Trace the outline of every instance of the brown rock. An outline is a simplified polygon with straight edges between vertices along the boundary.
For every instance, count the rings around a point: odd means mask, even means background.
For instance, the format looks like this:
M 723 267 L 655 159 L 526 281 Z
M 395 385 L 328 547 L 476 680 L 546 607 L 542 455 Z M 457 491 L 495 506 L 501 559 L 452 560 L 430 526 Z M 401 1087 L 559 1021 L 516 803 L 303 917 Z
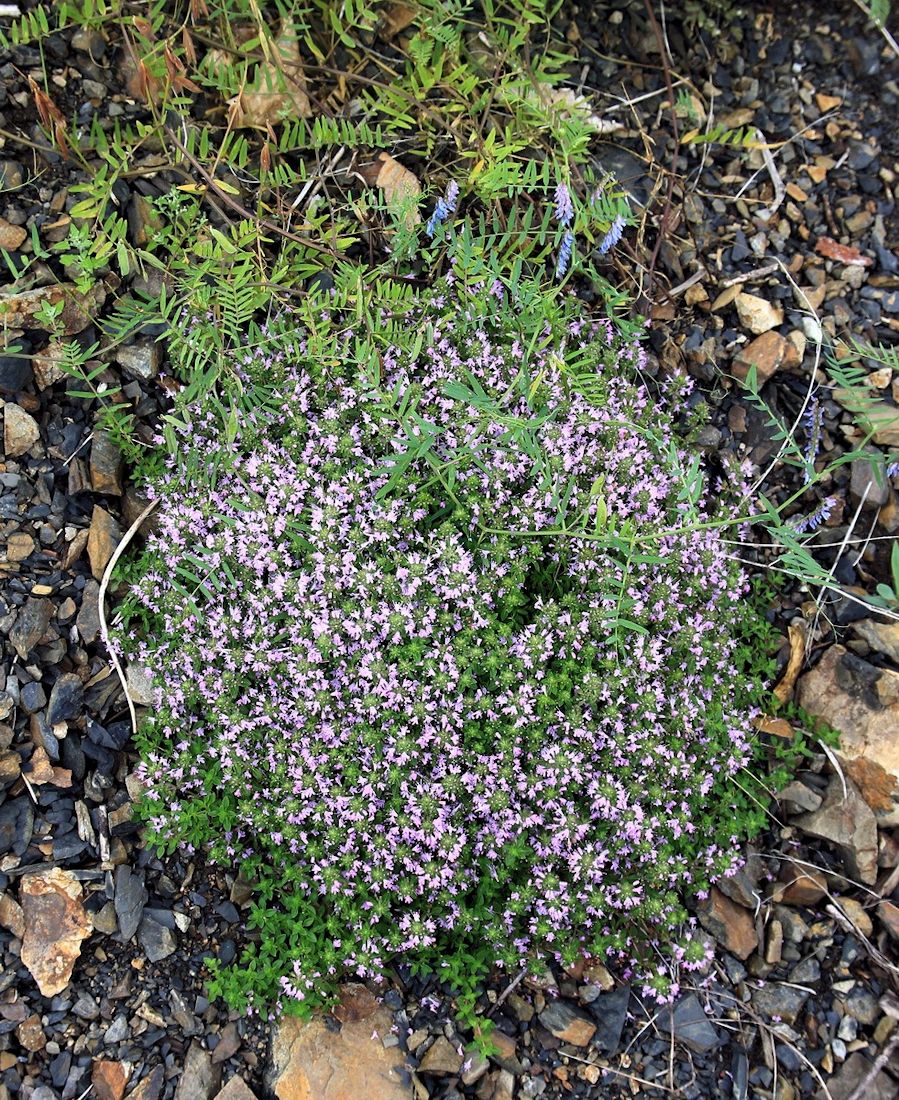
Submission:
M 0 925 L 6 928 L 16 937 L 20 939 L 24 936 L 25 928 L 23 910 L 13 897 L 0 892 Z
M 879 445 L 889 447 L 899 446 L 899 408 L 884 401 L 875 405 L 866 406 L 865 418 L 869 423 L 873 433 L 873 441 Z
M 280 1100 L 410 1100 L 411 1092 L 404 1082 L 404 1057 L 398 1047 L 384 1049 L 381 1038 L 391 1035 L 392 1015 L 387 1009 L 379 1005 L 364 987 L 350 983 L 343 988 L 338 1010 L 343 1010 L 344 1018 L 340 1032 L 331 1031 L 319 1015 L 306 1023 L 290 1017 L 282 1018 L 274 1037 L 272 1049 L 273 1070 L 270 1086 Z
M 700 922 L 707 931 L 732 954 L 743 961 L 758 947 L 759 942 L 752 916 L 748 910 L 737 904 L 713 886 L 708 898 L 698 903 L 696 907 Z
M 215 1100 L 257 1100 L 254 1094 L 248 1087 L 240 1077 L 235 1075 L 226 1084 L 220 1091 L 215 1098 Z
M 845 779 L 845 790 L 840 776 L 834 774 L 830 781 L 824 801 L 817 811 L 795 818 L 795 825 L 807 834 L 826 840 L 836 847 L 844 859 L 849 875 L 870 886 L 876 881 L 878 844 L 876 820 L 874 814 L 850 779 Z
M 443 1076 L 459 1074 L 464 1060 L 462 1054 L 443 1036 L 439 1036 L 426 1052 L 419 1067 L 420 1072 Z
M 899 702 L 883 706 L 882 699 L 890 696 L 899 682 L 899 673 L 877 669 L 840 646 L 832 646 L 813 669 L 800 678 L 797 689 L 797 702 L 812 716 L 821 718 L 841 734 L 838 753 L 847 773 L 858 787 L 865 801 L 875 810 L 882 825 L 899 825 L 899 738 L 895 735 L 899 724 Z
M 803 868 L 793 863 L 787 863 L 782 866 L 779 880 L 775 885 L 771 895 L 774 901 L 787 905 L 808 906 L 814 905 L 827 891 L 826 881 L 822 875 L 812 870 Z
M 12 402 L 5 402 L 4 407 L 4 450 L 7 457 L 15 457 L 23 455 L 31 449 L 40 436 L 40 430 L 36 420 L 17 404 Z
M 9 786 L 19 777 L 21 769 L 21 759 L 17 751 L 11 750 L 0 750 L 0 788 L 4 788 Z
M 106 567 L 122 537 L 122 532 L 117 522 L 104 508 L 94 505 L 87 543 L 87 550 L 93 575 L 96 580 L 101 580 Z
M 27 230 L 20 226 L 13 225 L 5 219 L 0 216 L 0 248 L 10 251 L 15 251 L 24 243 L 28 235 Z
M 108 1060 L 95 1060 L 92 1066 L 91 1082 L 93 1087 L 93 1094 L 97 1100 L 122 1100 L 129 1075 L 130 1067 L 124 1063 Z
M 766 383 L 783 364 L 788 352 L 788 343 L 778 332 L 768 331 L 759 336 L 740 350 L 733 360 L 732 371 L 735 377 L 742 381 L 747 377 L 750 367 L 755 366 L 759 385 Z
M 15 532 L 7 539 L 6 554 L 7 562 L 20 562 L 26 560 L 33 553 L 35 546 L 34 540 L 32 536 L 26 532 Z
M 98 283 L 87 295 L 80 295 L 73 283 L 63 283 L 10 294 L 0 294 L 0 324 L 8 328 L 26 329 L 45 328 L 46 324 L 35 316 L 44 305 L 55 306 L 63 302 L 63 308 L 58 320 L 62 327 L 63 334 L 67 336 L 80 332 L 88 326 L 105 301 L 105 292 Z
M 22 1047 L 33 1053 L 43 1050 L 47 1041 L 43 1029 L 40 1018 L 37 1014 L 33 1014 L 21 1022 L 16 1029 L 17 1038 Z
M 212 1053 L 212 1063 L 216 1064 L 228 1060 L 241 1047 L 241 1038 L 234 1023 L 228 1023 L 222 1030 L 219 1040 Z
M 833 899 L 855 929 L 868 939 L 873 934 L 873 923 L 870 916 L 864 908 L 856 899 L 847 897 L 838 897 Z
M 48 997 L 58 994 L 68 985 L 74 964 L 80 953 L 81 941 L 90 935 L 91 924 L 82 904 L 82 890 L 79 882 L 71 872 L 58 868 L 24 876 L 19 890 L 25 924 L 21 960 L 35 979 L 43 996 Z
M 120 450 L 112 441 L 108 433 L 100 430 L 95 430 L 91 447 L 90 462 L 90 473 L 93 492 L 110 495 L 121 496 L 123 492 L 122 478 L 123 458 Z
M 885 900 L 879 903 L 876 911 L 879 919 L 892 939 L 899 941 L 899 907 L 889 901 Z
M 739 317 L 741 325 L 755 335 L 761 335 L 781 324 L 784 317 L 783 308 L 772 304 L 758 296 L 742 292 L 737 295 L 734 301 Z
M 32 358 L 32 365 L 37 386 L 41 391 L 66 377 L 66 373 L 59 364 L 64 360 L 64 348 L 62 342 L 53 342 L 41 351 L 34 354 Z
M 557 1038 L 563 1042 L 576 1046 L 585 1047 L 589 1044 L 596 1032 L 596 1026 L 587 1015 L 562 1001 L 551 1001 L 539 1015 L 540 1022 Z
M 819 808 L 823 800 L 821 794 L 795 779 L 776 795 L 778 800 L 783 803 L 788 813 L 793 814 L 800 813 L 804 811 L 813 811 Z

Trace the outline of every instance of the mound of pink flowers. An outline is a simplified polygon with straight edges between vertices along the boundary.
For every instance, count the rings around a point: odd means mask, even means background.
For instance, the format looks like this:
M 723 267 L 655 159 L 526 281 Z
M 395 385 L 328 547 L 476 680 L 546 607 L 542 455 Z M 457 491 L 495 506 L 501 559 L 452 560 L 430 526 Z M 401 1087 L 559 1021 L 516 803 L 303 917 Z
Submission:
M 580 953 L 629 959 L 650 986 L 665 993 L 671 962 L 696 962 L 704 952 L 668 931 L 686 920 L 682 898 L 735 866 L 734 777 L 747 761 L 749 725 L 734 670 L 732 630 L 744 584 L 714 526 L 697 527 L 670 412 L 684 386 L 643 388 L 639 345 L 617 341 L 610 325 L 570 324 L 563 340 L 526 341 L 513 327 L 490 322 L 489 296 L 466 312 L 452 297 L 437 297 L 409 327 L 422 341 L 363 362 L 336 329 L 332 357 L 306 346 L 243 352 L 235 364 L 243 396 L 258 394 L 257 408 L 237 415 L 227 436 L 214 406 L 183 409 L 182 453 L 154 488 L 162 507 L 139 597 L 155 626 L 133 651 L 156 672 L 158 704 L 144 731 L 148 815 L 161 840 L 201 846 L 231 864 L 244 857 L 270 885 L 259 906 L 292 912 L 309 934 L 270 948 L 283 992 L 303 1000 L 343 974 L 372 975 L 398 954 L 434 962 L 475 944 L 490 961 L 514 967 L 541 952 L 571 959 Z

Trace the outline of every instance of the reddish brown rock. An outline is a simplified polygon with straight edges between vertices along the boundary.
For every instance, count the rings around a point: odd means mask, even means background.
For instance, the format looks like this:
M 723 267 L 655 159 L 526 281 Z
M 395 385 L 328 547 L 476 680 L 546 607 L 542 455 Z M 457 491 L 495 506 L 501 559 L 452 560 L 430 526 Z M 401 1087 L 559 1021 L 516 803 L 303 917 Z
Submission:
M 26 454 L 40 437 L 40 428 L 32 416 L 17 404 L 13 402 L 6 402 L 3 407 L 4 419 L 4 452 L 7 457 L 17 457 Z
M 839 756 L 847 774 L 856 785 L 865 801 L 875 812 L 881 825 L 899 825 L 899 738 L 895 735 L 899 726 L 899 673 L 877 668 L 836 644 L 831 647 L 813 669 L 800 678 L 797 688 L 797 700 L 800 706 L 812 716 L 820 718 L 840 733 Z
M 129 1075 L 130 1067 L 124 1063 L 108 1060 L 95 1060 L 92 1066 L 91 1082 L 93 1087 L 93 1094 L 96 1100 L 122 1100 Z
M 746 380 L 750 367 L 755 366 L 759 385 L 766 383 L 785 362 L 791 346 L 786 339 L 776 332 L 768 331 L 759 336 L 739 351 L 732 362 L 732 374 L 741 381 Z
M 98 581 L 102 579 L 104 571 L 122 536 L 122 532 L 116 520 L 102 507 L 94 505 L 87 543 L 87 550 L 93 576 Z
M 255 1095 L 240 1077 L 234 1075 L 226 1084 L 216 1096 L 214 1100 L 256 1100 Z
M 24 876 L 20 889 L 20 897 L 25 927 L 20 959 L 35 979 L 43 996 L 48 997 L 58 994 L 67 986 L 81 949 L 81 941 L 91 934 L 91 924 L 82 904 L 82 891 L 80 883 L 71 872 L 58 868 Z
M 291 1018 L 282 1018 L 274 1037 L 272 1051 L 273 1070 L 270 1086 L 280 1100 L 410 1100 L 412 1093 L 404 1083 L 404 1057 L 399 1047 L 385 1048 L 381 1040 L 391 1034 L 392 1016 L 362 985 L 350 984 L 343 988 L 336 1015 L 342 1022 L 339 1032 L 331 1031 L 320 1016 L 306 1022 Z
M 771 895 L 774 901 L 787 905 L 812 906 L 827 893 L 826 881 L 822 875 L 810 869 L 803 868 L 792 863 L 787 863 L 782 867 L 779 880 L 775 885 Z
M 4 218 L 0 217 L 0 248 L 10 251 L 15 251 L 21 246 L 28 236 L 27 230 L 20 226 L 12 224 Z
M 443 1036 L 439 1036 L 424 1055 L 419 1068 L 421 1072 L 444 1076 L 450 1076 L 459 1074 L 464 1060 L 463 1055 Z
M 16 1036 L 22 1047 L 32 1053 L 36 1053 L 44 1049 L 47 1041 L 43 1029 L 40 1018 L 37 1014 L 32 1014 L 20 1023 L 16 1029 Z
M 697 914 L 702 925 L 729 952 L 742 960 L 747 958 L 758 946 L 759 942 L 754 920 L 749 910 L 737 904 L 714 886 L 708 898 L 697 904 Z

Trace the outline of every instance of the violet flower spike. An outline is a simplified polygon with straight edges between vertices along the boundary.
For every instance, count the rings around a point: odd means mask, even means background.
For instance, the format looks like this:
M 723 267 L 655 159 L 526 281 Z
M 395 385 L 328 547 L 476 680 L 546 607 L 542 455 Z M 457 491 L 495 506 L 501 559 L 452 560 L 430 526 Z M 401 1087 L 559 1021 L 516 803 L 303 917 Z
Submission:
M 886 470 L 886 476 L 889 478 L 899 475 L 899 461 L 895 461 L 887 465 Z
M 823 431 L 823 411 L 817 399 L 813 397 L 806 411 L 805 417 L 808 436 L 804 456 L 806 464 L 806 469 L 804 475 L 804 480 L 807 485 L 812 479 L 814 472 L 814 462 L 819 450 Z
M 556 277 L 560 279 L 565 275 L 570 266 L 572 256 L 575 237 L 572 231 L 569 228 L 564 234 L 559 249 L 556 268 Z
M 624 217 L 619 214 L 614 220 L 610 228 L 601 242 L 599 246 L 599 250 L 600 254 L 605 254 L 620 241 L 624 229 L 626 224 Z
M 432 239 L 436 231 L 437 226 L 446 221 L 450 214 L 455 213 L 460 192 L 458 184 L 454 181 L 450 181 L 443 196 L 438 197 L 434 210 L 426 226 L 426 232 Z
M 564 227 L 570 226 L 574 216 L 574 209 L 569 189 L 567 185 L 563 183 L 559 183 L 556 188 L 554 197 L 555 205 L 555 216 L 558 223 Z
M 791 525 L 795 533 L 803 533 L 809 531 L 814 531 L 825 522 L 831 515 L 837 499 L 832 496 L 826 498 L 809 514 L 796 520 L 792 521 Z

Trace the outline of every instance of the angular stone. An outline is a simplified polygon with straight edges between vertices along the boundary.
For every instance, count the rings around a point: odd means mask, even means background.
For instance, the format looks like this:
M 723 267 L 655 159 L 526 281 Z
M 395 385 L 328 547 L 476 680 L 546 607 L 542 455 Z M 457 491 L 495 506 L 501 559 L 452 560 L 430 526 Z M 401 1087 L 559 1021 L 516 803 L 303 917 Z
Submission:
M 784 315 L 782 306 L 772 304 L 758 296 L 742 292 L 736 296 L 734 303 L 742 326 L 755 335 L 760 335 L 774 328 L 783 322 Z
M 343 1022 L 339 1032 L 332 1031 L 319 1015 L 306 1023 L 291 1017 L 283 1018 L 278 1025 L 273 1041 L 272 1052 L 273 1069 L 270 1086 L 280 1100 L 410 1100 L 412 1094 L 404 1067 L 404 1057 L 399 1047 L 385 1048 L 381 1040 L 391 1034 L 392 1016 L 364 986 L 349 984 L 343 987 L 339 1004 L 335 1013 Z
M 894 693 L 899 700 L 899 673 L 877 669 L 837 644 L 828 649 L 815 667 L 798 680 L 797 699 L 800 706 L 811 715 L 822 719 L 840 733 L 839 757 L 846 772 L 857 785 L 864 799 L 876 811 L 880 825 L 899 825 L 899 738 L 895 735 L 899 726 L 899 701 L 887 702 Z
M 154 963 L 162 960 L 173 954 L 177 947 L 177 939 L 172 931 L 152 918 L 145 916 L 141 922 L 138 934 L 138 939 L 149 961 Z
M 158 1065 L 152 1069 L 148 1075 L 141 1080 L 129 1094 L 129 1100 L 159 1100 L 165 1081 L 164 1066 Z
M 45 871 L 24 876 L 20 888 L 20 897 L 25 923 L 25 933 L 22 944 L 21 959 L 36 981 L 43 996 L 51 997 L 63 991 L 69 983 L 74 965 L 81 952 L 81 942 L 91 934 L 91 923 L 82 903 L 82 889 L 78 879 L 70 872 L 57 867 Z
M 88 644 L 95 642 L 100 630 L 99 605 L 99 584 L 91 577 L 85 584 L 82 594 L 81 606 L 76 619 L 76 627 L 83 641 Z
M 847 1100 L 857 1094 L 856 1090 L 866 1081 L 873 1066 L 872 1060 L 858 1050 L 851 1054 L 839 1071 L 832 1077 L 815 1093 L 814 1100 Z M 887 1072 L 881 1070 L 868 1083 L 863 1094 L 865 1100 L 896 1100 L 895 1082 Z
M 845 897 L 835 897 L 835 902 L 854 927 L 866 938 L 870 938 L 873 932 L 873 923 L 869 915 L 860 902 L 853 898 Z
M 708 898 L 697 903 L 696 910 L 700 922 L 709 933 L 732 954 L 743 961 L 758 947 L 759 941 L 752 916 L 748 910 L 736 904 L 715 887 L 712 887 Z
M 212 1059 L 213 1063 L 225 1062 L 235 1054 L 241 1047 L 241 1038 L 236 1026 L 233 1022 L 227 1024 L 222 1030 L 219 1036 L 219 1040 L 212 1053 Z
M 419 1067 L 419 1072 L 445 1076 L 458 1074 L 461 1069 L 464 1059 L 462 1054 L 443 1036 L 439 1036 L 426 1052 Z
M 12 896 L 0 892 L 0 926 L 7 928 L 14 936 L 20 939 L 24 936 L 25 928 L 23 910 Z
M 597 1022 L 597 1030 L 594 1040 L 597 1047 L 604 1053 L 608 1055 L 614 1054 L 618 1050 L 626 1021 L 630 1001 L 631 991 L 629 986 L 622 986 L 612 992 L 602 994 L 588 1005 L 588 1009 L 591 1015 Z
M 586 1014 L 562 1001 L 552 1001 L 538 1016 L 541 1023 L 559 1040 L 575 1046 L 586 1047 L 594 1037 L 597 1027 Z
M 827 841 L 834 845 L 843 857 L 850 876 L 859 879 L 864 885 L 873 885 L 877 877 L 877 859 L 878 849 L 877 824 L 873 812 L 850 779 L 845 779 L 845 794 L 841 776 L 833 775 L 830 781 L 824 801 L 817 811 L 795 818 L 796 826 L 807 834 Z
M 790 985 L 773 982 L 768 982 L 762 987 L 752 992 L 751 997 L 755 1011 L 768 1018 L 778 1017 L 788 1024 L 793 1025 L 806 1002 L 811 994 L 806 990 Z
M 95 1060 L 92 1065 L 91 1080 L 93 1088 L 93 1096 L 98 1100 L 122 1100 L 129 1075 L 130 1067 L 125 1063 L 108 1060 Z
M 0 750 L 0 788 L 5 788 L 11 785 L 19 776 L 21 772 L 21 759 L 18 753 L 14 750 Z
M 32 1014 L 20 1023 L 16 1029 L 16 1036 L 22 1047 L 32 1053 L 37 1053 L 45 1048 L 47 1041 L 40 1018 L 37 1014 Z
M 46 633 L 52 618 L 54 608 L 52 602 L 45 598 L 29 597 L 19 611 L 14 625 L 9 635 L 10 641 L 23 661 Z
M 43 390 L 65 378 L 67 373 L 61 368 L 60 363 L 64 361 L 64 345 L 60 342 L 53 342 L 41 351 L 34 354 L 32 360 L 32 365 L 36 384 L 39 390 Z
M 781 869 L 779 881 L 775 883 L 770 895 L 774 901 L 787 905 L 812 906 L 827 893 L 827 885 L 824 876 L 811 869 L 801 867 L 793 863 L 785 863 Z
M 788 355 L 788 341 L 777 332 L 769 331 L 762 334 L 741 349 L 734 358 L 732 365 L 732 372 L 737 379 L 744 381 L 748 375 L 750 368 L 755 365 L 758 384 L 764 385 L 785 362 Z
M 35 419 L 20 406 L 13 402 L 6 402 L 3 407 L 4 417 L 4 452 L 7 457 L 17 457 L 27 453 L 40 437 L 40 429 Z
M 706 1053 L 716 1048 L 721 1041 L 718 1031 L 708 1018 L 695 994 L 689 994 L 680 998 L 673 1008 L 665 1011 L 658 1017 L 658 1025 L 661 1030 L 673 1034 L 676 1039 L 697 1053 Z
M 132 663 L 127 666 L 126 673 L 126 682 L 130 699 L 137 705 L 151 706 L 154 701 L 154 690 L 151 670 L 140 664 Z
M 51 726 L 78 718 L 83 708 L 84 689 L 80 677 L 73 673 L 64 673 L 55 682 L 51 692 L 47 715 L 47 719 Z
M 864 619 L 851 624 L 851 629 L 856 633 L 875 651 L 883 654 L 899 665 L 899 622 L 892 622 L 882 623 L 872 619 Z
M 109 495 L 121 496 L 123 492 L 122 476 L 123 458 L 120 449 L 115 445 L 107 432 L 95 430 L 91 447 L 90 460 L 90 473 L 93 492 Z
M 209 1053 L 202 1048 L 198 1042 L 192 1042 L 188 1051 L 181 1077 L 175 1092 L 175 1100 L 211 1100 L 219 1090 L 223 1067 L 212 1063 Z
M 118 348 L 115 353 L 116 359 L 127 375 L 133 378 L 145 381 L 150 381 L 158 375 L 161 359 L 161 350 L 158 344 L 148 341 L 142 341 L 131 345 L 123 346 Z
M 24 242 L 28 236 L 27 230 L 21 226 L 13 225 L 4 218 L 0 217 L 0 248 L 10 251 L 16 251 Z
M 226 1084 L 219 1092 L 216 1096 L 214 1100 L 256 1100 L 255 1095 L 240 1077 L 235 1075 Z
M 878 452 L 871 452 L 871 457 L 858 457 L 851 462 L 850 487 L 850 495 L 856 505 L 864 499 L 865 507 L 878 508 L 886 505 L 890 498 L 890 486 L 883 469 L 883 459 Z
M 116 520 L 102 507 L 94 505 L 87 546 L 87 550 L 93 576 L 98 581 L 102 579 L 104 571 L 122 537 L 122 532 Z
M 797 779 L 790 783 L 777 794 L 777 799 L 784 804 L 788 813 L 795 814 L 807 811 L 813 811 L 819 808 L 823 799 L 821 795 Z
M 0 326 L 27 330 L 45 328 L 46 324 L 36 316 L 45 305 L 56 306 L 63 303 L 62 311 L 57 320 L 62 326 L 63 334 L 67 336 L 83 331 L 97 314 L 105 301 L 105 291 L 98 283 L 85 295 L 79 294 L 73 283 L 62 283 L 9 294 L 0 294 Z
M 143 872 L 133 872 L 127 865 L 117 866 L 115 873 L 115 893 L 114 897 L 115 909 L 119 924 L 119 937 L 121 941 L 127 943 L 137 931 L 148 895 L 144 885 Z

